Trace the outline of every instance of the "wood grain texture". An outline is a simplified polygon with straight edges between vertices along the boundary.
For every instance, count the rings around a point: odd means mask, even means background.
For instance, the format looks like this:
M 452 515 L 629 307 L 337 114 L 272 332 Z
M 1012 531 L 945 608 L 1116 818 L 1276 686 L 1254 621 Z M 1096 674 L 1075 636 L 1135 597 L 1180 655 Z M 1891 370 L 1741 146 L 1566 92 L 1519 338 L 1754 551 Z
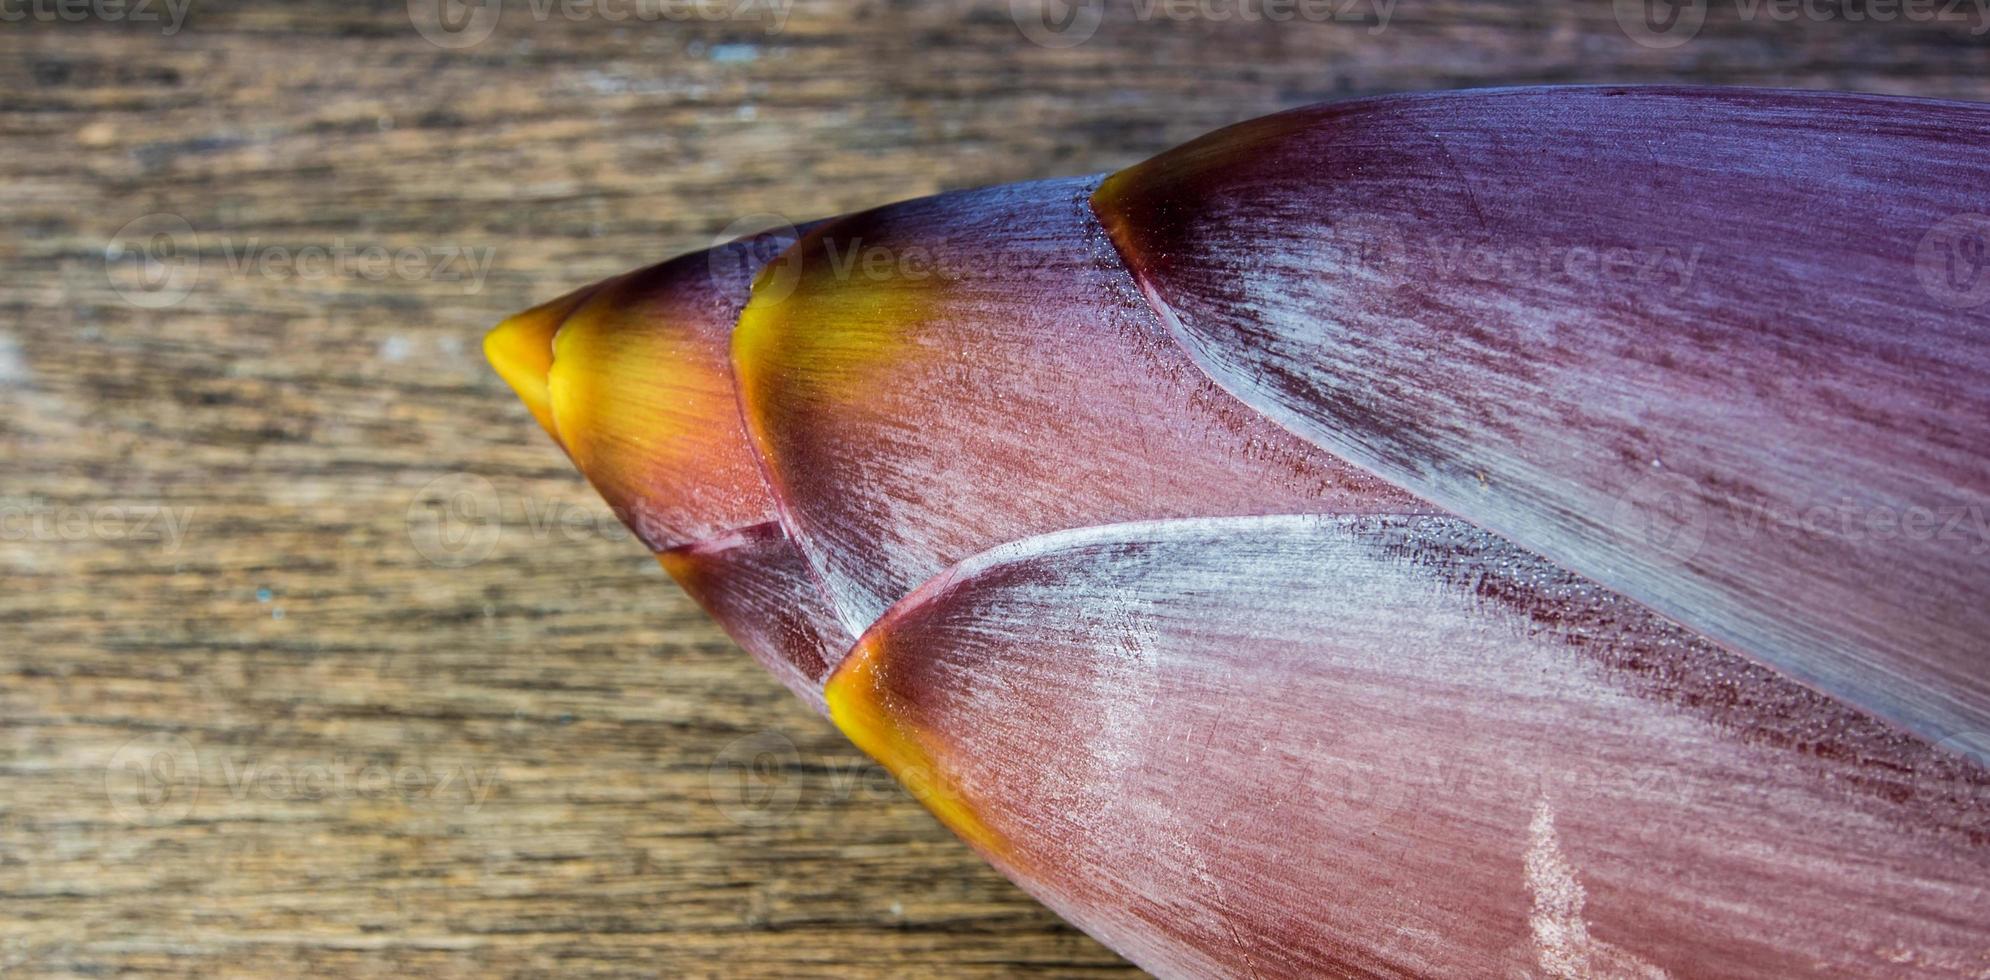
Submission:
M 1990 99 L 1990 56 L 1973 23 L 1744 22 L 1718 2 L 1698 38 L 1671 49 L 1631 44 L 1605 4 L 1399 2 L 1387 24 L 1145 19 L 1118 1 L 1083 45 L 1033 45 L 1000 3 L 797 3 L 781 23 L 544 18 L 516 0 L 482 44 L 445 50 L 413 29 L 407 3 L 194 3 L 175 34 L 145 22 L 0 21 L 0 549 L 0 973 L 19 975 L 1081 976 L 1130 970 L 1003 882 L 713 628 L 618 525 L 476 353 L 479 333 L 502 316 L 577 286 L 746 229 L 957 187 L 1112 169 L 1232 121 L 1324 98 L 1421 88 L 1573 81 L 1710 81 Z M 474 279 L 458 256 L 467 249 L 489 268 Z

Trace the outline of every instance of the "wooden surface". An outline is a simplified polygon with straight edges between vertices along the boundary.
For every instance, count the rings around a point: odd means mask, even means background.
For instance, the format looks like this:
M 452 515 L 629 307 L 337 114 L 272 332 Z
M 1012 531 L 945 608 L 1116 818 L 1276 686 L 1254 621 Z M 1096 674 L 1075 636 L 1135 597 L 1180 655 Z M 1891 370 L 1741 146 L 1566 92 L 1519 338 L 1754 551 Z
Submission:
M 797 3 L 784 17 L 726 22 L 535 18 L 529 0 L 514 0 L 482 43 L 447 49 L 426 39 L 405 3 L 193 3 L 183 24 L 36 18 L 0 23 L 0 971 L 3 975 L 1086 976 L 1132 971 L 986 869 L 837 735 L 764 676 L 668 584 L 481 362 L 476 341 L 496 317 L 574 286 L 745 229 L 960 186 L 1113 168 L 1229 121 L 1328 97 L 1420 88 L 1537 82 L 1706 80 L 1990 99 L 1990 52 L 1973 3 L 1947 24 L 1742 20 L 1738 5 L 1716 2 L 1700 35 L 1669 49 L 1632 44 L 1606 4 L 1420 2 L 1356 23 L 1173 20 L 1118 0 L 1085 43 L 1056 48 L 1027 41 L 1006 4 Z M 396 270 L 363 250 L 412 250 Z M 478 277 L 456 255 L 490 260 Z

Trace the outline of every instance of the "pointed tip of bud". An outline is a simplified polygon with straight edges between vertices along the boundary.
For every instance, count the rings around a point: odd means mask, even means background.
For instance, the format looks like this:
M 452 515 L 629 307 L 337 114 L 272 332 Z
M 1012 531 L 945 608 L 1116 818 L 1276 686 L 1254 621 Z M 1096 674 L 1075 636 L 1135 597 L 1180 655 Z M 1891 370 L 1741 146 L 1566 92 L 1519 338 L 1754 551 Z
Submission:
M 484 340 L 487 358 L 620 518 L 654 552 L 774 519 L 775 510 L 742 422 L 729 359 L 729 337 L 757 265 L 735 260 L 745 245 L 725 245 L 716 253 L 694 253 L 583 288 L 503 321 Z
M 546 432 L 563 445 L 553 413 L 549 382 L 553 361 L 555 336 L 568 315 L 585 301 L 599 286 L 588 286 L 507 318 L 489 331 L 483 342 L 485 356 L 496 372 L 516 393 Z

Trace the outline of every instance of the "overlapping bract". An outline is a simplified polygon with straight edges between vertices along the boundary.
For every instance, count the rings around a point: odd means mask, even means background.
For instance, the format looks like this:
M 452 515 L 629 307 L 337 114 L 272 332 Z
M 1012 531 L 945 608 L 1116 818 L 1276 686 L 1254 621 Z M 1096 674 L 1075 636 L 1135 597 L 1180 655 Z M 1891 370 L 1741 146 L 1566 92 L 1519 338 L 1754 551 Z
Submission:
M 1990 801 L 1990 669 L 1990 539 L 1890 539 L 1800 520 L 1822 505 L 1870 514 L 1981 514 L 1990 492 L 1990 309 L 1927 280 L 1932 231 L 1990 208 L 1990 108 L 1804 93 L 1551 88 L 1385 99 L 1300 110 L 1224 131 L 1121 173 L 943 195 L 820 223 L 774 260 L 769 238 L 746 239 L 587 289 L 507 321 L 486 344 L 499 371 L 678 581 L 786 684 L 830 716 L 994 863 L 1066 916 L 1149 968 L 1168 975 L 1289 976 L 1323 972 L 1596 976 L 1968 973 L 1989 949 Z
M 1146 290 L 1191 353 L 1226 390 L 1341 457 L 1799 678 L 1939 739 L 1958 731 L 1989 731 L 1990 539 L 1980 520 L 1990 509 L 1990 304 L 1960 309 L 1915 268 L 1922 240 L 1949 219 L 1990 211 L 1990 111 L 1981 106 L 1813 93 L 1594 89 L 1459 93 L 1304 109 L 1226 130 L 1114 176 L 1099 197 L 1101 214 Z M 1685 541 L 1653 541 L 1652 526 L 1687 525 Z M 1931 528 L 1904 529 L 1908 515 L 1934 515 Z
M 1338 968 L 1382 975 L 1640 975 L 1601 968 L 1634 963 L 1684 976 L 1868 975 L 1890 969 L 1882 950 L 1900 947 L 1937 962 L 1970 962 L 1990 928 L 1970 906 L 1983 898 L 1989 780 L 1983 772 L 1784 678 L 1454 517 L 1270 517 L 1127 524 L 1038 537 L 977 557 L 873 628 L 831 688 L 832 703 L 860 745 L 908 772 L 939 815 L 1053 908 L 1143 965 L 1171 976 L 1305 976 Z
M 911 589 L 963 558 L 1008 541 L 1061 529 L 1152 518 L 1250 514 L 1399 512 L 1423 508 L 1417 501 L 1290 434 L 1230 397 L 1193 366 L 1140 296 L 1088 209 L 1096 177 L 977 190 L 893 205 L 825 224 L 789 250 L 778 287 L 759 291 L 743 312 L 732 342 L 743 416 L 793 528 L 852 632 L 861 631 Z

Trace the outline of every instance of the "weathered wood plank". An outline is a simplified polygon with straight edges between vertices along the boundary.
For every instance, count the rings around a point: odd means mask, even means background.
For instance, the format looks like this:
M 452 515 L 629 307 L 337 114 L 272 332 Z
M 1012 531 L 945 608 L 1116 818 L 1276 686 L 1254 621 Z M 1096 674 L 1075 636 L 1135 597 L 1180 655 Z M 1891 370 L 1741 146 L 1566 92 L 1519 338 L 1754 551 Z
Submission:
M 1114 168 L 1233 120 L 1319 99 L 1392 90 L 1530 82 L 1710 80 L 1990 99 L 1990 56 L 1974 19 L 1942 24 L 1742 21 L 1735 6 L 1716 3 L 1700 36 L 1673 49 L 1630 43 L 1607 5 L 1406 0 L 1338 24 L 1149 19 L 1116 0 L 1091 38 L 1071 48 L 1031 44 L 1001 3 L 796 3 L 781 22 L 543 20 L 516 0 L 483 44 L 450 50 L 424 40 L 403 3 L 197 3 L 175 34 L 154 23 L 9 21 L 0 30 L 0 473 L 0 974 L 719 975 L 1085 976 L 1131 969 L 1005 884 L 704 621 L 611 519 L 475 353 L 486 323 L 577 284 L 692 247 L 756 213 L 801 219 L 946 188 Z M 131 259 L 105 264 L 110 243 L 159 248 L 163 289 L 144 289 Z M 411 251 L 401 271 L 366 250 Z

